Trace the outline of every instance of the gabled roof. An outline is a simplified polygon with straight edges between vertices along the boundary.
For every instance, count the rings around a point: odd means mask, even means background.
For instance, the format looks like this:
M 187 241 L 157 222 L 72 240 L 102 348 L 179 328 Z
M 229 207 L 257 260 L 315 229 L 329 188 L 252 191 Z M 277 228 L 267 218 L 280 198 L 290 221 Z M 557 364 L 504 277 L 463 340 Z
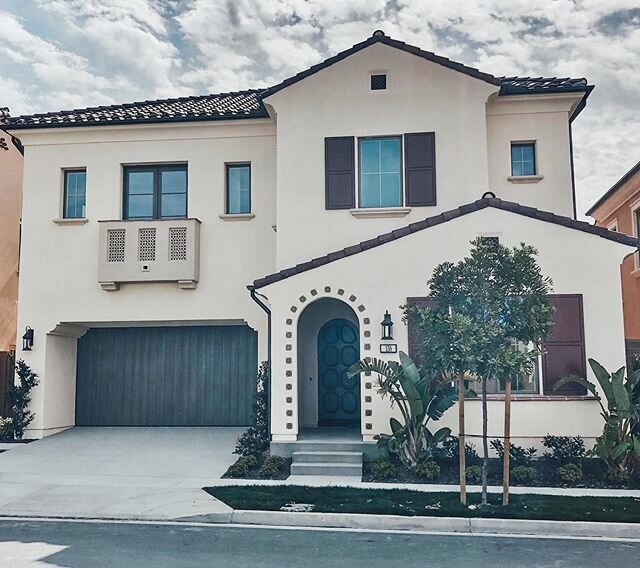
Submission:
M 374 44 L 379 43 L 395 48 L 499 87 L 499 96 L 511 95 L 553 93 L 584 93 L 582 100 L 573 113 L 571 120 L 584 108 L 586 100 L 593 87 L 583 78 L 576 79 L 564 78 L 498 77 L 394 39 L 377 30 L 371 37 L 332 57 L 269 88 L 182 98 L 145 101 L 123 104 L 13 117 L 6 119 L 6 127 L 11 130 L 18 129 L 153 123 L 244 119 L 249 118 L 269 118 L 262 101 L 267 97 L 298 82 Z
M 248 289 L 258 289 L 307 271 L 385 244 L 409 235 L 489 207 L 495 208 L 531 218 L 591 234 L 616 242 L 636 248 L 640 247 L 640 239 L 560 215 L 496 198 L 483 198 L 476 201 L 425 219 L 359 243 L 266 276 L 256 280 L 250 285 Z
M 134 124 L 168 122 L 179 122 L 257 118 L 267 118 L 268 114 L 260 98 L 261 90 L 255 90 L 157 100 L 152 100 L 116 105 L 105 106 L 6 118 L 6 128 L 13 129 L 74 126 L 88 126 L 118 124 Z
M 638 162 L 628 171 L 608 190 L 594 203 L 586 213 L 588 215 L 590 215 L 599 207 L 612 196 L 630 179 L 640 171 L 640 162 Z

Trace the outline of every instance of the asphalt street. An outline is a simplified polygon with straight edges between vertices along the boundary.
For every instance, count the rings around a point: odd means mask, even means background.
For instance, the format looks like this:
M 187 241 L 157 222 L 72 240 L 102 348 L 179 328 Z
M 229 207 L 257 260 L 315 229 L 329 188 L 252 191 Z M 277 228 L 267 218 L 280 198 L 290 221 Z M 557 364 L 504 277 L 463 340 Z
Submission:
M 2 520 L 0 524 L 0 566 L 14 568 L 148 568 L 210 567 L 215 568 L 330 568 L 427 567 L 460 568 L 485 566 L 494 568 L 545 567 L 573 567 L 586 568 L 610 565 L 636 565 L 640 552 L 640 542 L 613 542 L 593 540 L 431 535 L 342 531 L 230 527 L 192 524 L 151 524 L 17 520 Z

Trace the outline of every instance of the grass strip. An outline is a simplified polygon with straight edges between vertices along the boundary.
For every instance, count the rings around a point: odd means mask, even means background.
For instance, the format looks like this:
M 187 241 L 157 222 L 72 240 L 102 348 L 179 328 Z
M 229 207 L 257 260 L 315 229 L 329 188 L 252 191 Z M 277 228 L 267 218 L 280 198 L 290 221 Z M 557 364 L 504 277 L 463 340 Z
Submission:
M 228 486 L 203 488 L 211 495 L 235 509 L 270 511 L 278 511 L 287 504 L 312 504 L 314 513 L 350 513 L 411 516 L 488 518 L 575 521 L 617 522 L 640 523 L 640 498 L 630 497 L 578 497 L 554 495 L 516 494 L 511 496 L 511 504 L 505 507 L 501 505 L 501 495 L 491 493 L 489 506 L 479 508 L 480 494 L 469 494 L 470 507 L 461 505 L 457 492 L 424 492 L 400 489 L 367 489 L 343 487 L 312 487 L 288 486 Z

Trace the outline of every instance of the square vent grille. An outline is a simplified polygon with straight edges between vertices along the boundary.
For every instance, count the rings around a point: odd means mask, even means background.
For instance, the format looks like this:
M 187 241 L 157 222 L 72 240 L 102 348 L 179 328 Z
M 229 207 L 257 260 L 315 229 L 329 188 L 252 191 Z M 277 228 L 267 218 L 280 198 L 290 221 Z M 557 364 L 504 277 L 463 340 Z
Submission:
M 386 90 L 387 86 L 387 74 L 372 74 L 370 77 L 370 86 L 371 90 Z

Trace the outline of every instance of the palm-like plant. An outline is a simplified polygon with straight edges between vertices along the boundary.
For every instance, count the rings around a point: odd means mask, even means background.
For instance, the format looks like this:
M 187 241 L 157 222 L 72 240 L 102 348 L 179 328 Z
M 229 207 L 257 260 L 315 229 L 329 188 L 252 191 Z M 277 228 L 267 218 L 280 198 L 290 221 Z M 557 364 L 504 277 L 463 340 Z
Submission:
M 451 433 L 450 428 L 441 428 L 435 432 L 431 432 L 428 427 L 430 421 L 438 421 L 446 411 L 454 405 L 457 397 L 457 391 L 453 383 L 443 377 L 433 377 L 421 374 L 414 362 L 406 353 L 399 352 L 400 361 L 386 361 L 374 358 L 366 358 L 354 364 L 348 372 L 350 377 L 363 373 L 377 375 L 377 391 L 383 397 L 390 397 L 392 407 L 397 405 L 402 421 L 392 417 L 390 421 L 391 434 L 380 434 L 376 437 L 380 443 L 386 446 L 389 452 L 395 454 L 406 465 L 411 468 L 430 456 L 437 445 L 449 437 Z
M 575 382 L 584 386 L 598 400 L 605 423 L 602 435 L 598 439 L 594 447 L 594 453 L 604 461 L 610 469 L 617 469 L 623 472 L 632 473 L 635 469 L 640 467 L 640 369 L 628 374 L 625 379 L 625 366 L 610 374 L 602 365 L 593 359 L 589 359 L 589 363 L 606 399 L 606 407 L 595 385 L 583 377 L 571 376 L 562 379 L 556 383 L 555 390 L 569 382 Z

